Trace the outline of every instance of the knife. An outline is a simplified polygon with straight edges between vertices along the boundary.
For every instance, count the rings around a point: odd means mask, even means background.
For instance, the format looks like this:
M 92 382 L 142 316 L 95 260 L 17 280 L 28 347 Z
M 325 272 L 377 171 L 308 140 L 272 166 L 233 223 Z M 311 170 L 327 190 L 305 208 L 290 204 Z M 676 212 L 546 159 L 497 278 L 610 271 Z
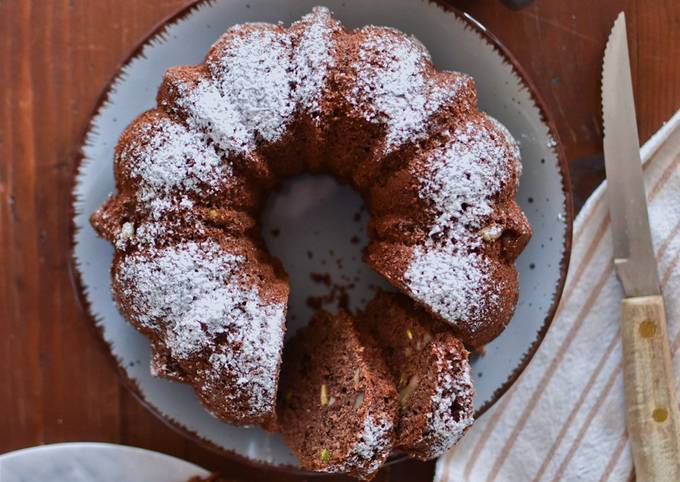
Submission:
M 650 230 L 637 129 L 626 32 L 625 16 L 622 11 L 616 19 L 605 49 L 602 78 L 602 93 L 604 136 L 604 151 L 607 182 L 607 191 L 616 271 L 625 293 L 621 312 L 626 422 L 638 482 L 653 481 L 680 482 L 680 417 L 673 373 L 664 306 Z

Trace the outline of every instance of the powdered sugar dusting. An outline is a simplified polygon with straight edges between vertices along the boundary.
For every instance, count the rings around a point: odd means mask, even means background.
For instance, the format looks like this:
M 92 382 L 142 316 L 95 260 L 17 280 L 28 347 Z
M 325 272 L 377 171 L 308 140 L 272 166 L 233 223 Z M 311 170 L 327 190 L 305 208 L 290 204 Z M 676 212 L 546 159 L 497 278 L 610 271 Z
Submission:
M 473 422 L 473 405 L 471 400 L 473 396 L 473 387 L 470 375 L 470 364 L 465 360 L 461 361 L 454 366 L 455 357 L 448 353 L 440 353 L 437 369 L 439 374 L 436 390 L 431 399 L 433 409 L 427 415 L 427 427 L 423 433 L 427 433 L 428 451 L 424 456 L 429 459 L 443 455 L 458 441 Z
M 365 32 L 367 38 L 360 48 L 357 61 L 353 65 L 357 75 L 356 85 L 351 93 L 351 101 L 368 122 L 386 123 L 387 131 L 384 148 L 387 153 L 408 141 L 420 140 L 428 134 L 428 120 L 447 100 L 454 98 L 460 86 L 460 82 L 450 85 L 439 85 L 432 77 L 429 54 L 423 45 L 413 37 L 406 37 L 402 33 L 386 28 L 368 27 L 359 32 Z
M 188 114 L 188 124 L 192 129 L 205 132 L 210 138 L 223 152 L 230 154 L 249 153 L 254 149 L 255 145 L 254 133 L 245 126 L 240 114 L 231 102 L 221 96 L 214 82 L 210 79 L 202 79 L 195 85 L 185 82 L 177 85 L 178 95 L 176 101 L 178 107 Z
M 489 262 L 479 255 L 443 248 L 425 249 L 419 245 L 414 251 L 412 260 L 404 277 L 415 297 L 447 321 L 455 325 L 463 321 L 469 326 L 476 327 L 481 323 L 485 309 L 485 303 L 497 303 L 497 293 L 491 293 L 488 299 L 484 299 L 493 279 L 488 275 Z
M 511 176 L 519 170 L 518 154 L 515 150 L 514 144 L 508 144 L 505 138 L 500 140 L 482 124 L 469 122 L 449 135 L 445 145 L 430 152 L 425 163 L 428 172 L 421 176 L 421 184 L 420 197 L 430 202 L 437 217 L 430 230 L 430 237 L 437 241 L 445 241 L 450 238 L 457 240 L 468 240 L 472 231 L 480 227 L 485 218 L 493 212 L 494 199 Z
M 305 110 L 318 120 L 319 102 L 327 82 L 328 72 L 336 65 L 332 53 L 336 47 L 333 38 L 333 34 L 341 30 L 340 23 L 333 19 L 329 10 L 324 7 L 315 7 L 311 13 L 306 15 L 291 27 L 293 31 L 300 28 L 300 34 L 293 39 L 296 45 L 293 60 L 296 87 L 295 94 L 299 107 Z
M 157 333 L 164 341 L 172 357 L 181 362 L 205 350 L 209 351 L 207 380 L 223 380 L 233 378 L 232 391 L 225 396 L 234 400 L 248 400 L 252 414 L 272 411 L 275 398 L 286 306 L 266 303 L 260 297 L 256 287 L 244 272 L 244 258 L 227 252 L 215 241 L 207 240 L 200 242 L 190 242 L 157 250 L 150 255 L 135 254 L 123 259 L 114 276 L 121 289 L 119 293 L 131 311 L 134 321 L 141 327 Z M 209 382 L 201 388 L 209 390 Z
M 391 448 L 391 437 L 393 425 L 390 420 L 383 418 L 376 418 L 369 414 L 364 421 L 363 431 L 358 434 L 358 442 L 355 446 L 352 451 L 351 457 L 355 457 L 362 462 L 370 462 L 365 468 L 364 473 L 369 474 L 373 473 L 382 465 L 384 458 L 388 455 Z
M 522 163 L 520 162 L 521 156 L 519 144 L 512 135 L 506 126 L 493 117 L 487 114 L 486 116 L 492 123 L 497 131 L 502 135 L 510 150 L 510 157 L 514 160 L 513 165 L 518 177 L 522 174 Z
M 364 419 L 363 428 L 357 435 L 356 442 L 348 456 L 342 464 L 335 464 L 326 468 L 326 472 L 355 472 L 359 474 L 363 477 L 367 477 L 379 469 L 390 452 L 392 447 L 392 438 L 393 424 L 391 420 L 383 417 L 376 417 L 369 413 Z
M 220 184 L 232 174 L 231 166 L 222 161 L 213 148 L 206 145 L 205 140 L 201 134 L 191 131 L 182 125 L 162 117 L 157 117 L 141 127 L 138 135 L 122 149 L 119 155 L 118 164 L 129 167 L 131 177 L 139 181 L 137 195 L 139 202 L 148 202 L 158 198 L 167 196 L 174 191 L 201 193 L 209 192 L 217 189 Z
M 436 217 L 425 243 L 415 248 L 412 260 L 404 277 L 413 295 L 439 315 L 454 325 L 461 321 L 474 329 L 483 325 L 485 312 L 499 301 L 499 287 L 495 286 L 489 273 L 490 261 L 482 255 L 470 251 L 484 242 L 480 229 L 493 212 L 495 199 L 506 183 L 510 181 L 519 169 L 518 153 L 514 142 L 508 143 L 505 130 L 501 139 L 483 124 L 469 123 L 449 134 L 447 143 L 429 153 L 423 165 L 426 172 L 420 174 L 421 184 L 419 196 L 429 204 Z
M 320 98 L 327 81 L 327 74 L 334 64 L 332 52 L 335 46 L 332 34 L 341 30 L 340 23 L 332 18 L 329 9 L 317 7 L 286 31 L 273 25 L 257 24 L 236 27 L 226 34 L 230 37 L 224 44 L 224 49 L 209 65 L 213 78 L 200 78 L 195 82 L 180 75 L 175 79 L 177 92 L 171 109 L 178 108 L 189 116 L 187 121 L 191 129 L 205 132 L 225 154 L 247 154 L 254 151 L 258 136 L 269 142 L 277 141 L 284 133 L 295 109 L 304 110 L 317 118 Z
M 292 69 L 291 60 L 291 43 L 289 34 L 283 29 L 273 25 L 263 24 L 247 24 L 231 28 L 225 35 L 228 40 L 223 43 L 219 58 L 214 58 L 208 61 L 208 66 L 223 97 L 239 111 L 245 129 L 268 142 L 276 141 L 284 134 L 293 114 L 294 106 L 290 73 Z

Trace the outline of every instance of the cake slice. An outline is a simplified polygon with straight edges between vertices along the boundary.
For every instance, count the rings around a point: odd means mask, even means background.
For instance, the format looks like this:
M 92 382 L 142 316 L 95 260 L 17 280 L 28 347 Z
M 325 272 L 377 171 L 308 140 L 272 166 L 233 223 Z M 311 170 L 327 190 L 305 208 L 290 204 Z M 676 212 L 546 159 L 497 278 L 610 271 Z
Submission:
M 417 306 L 408 298 L 399 294 L 380 293 L 366 308 L 359 318 L 356 327 L 375 339 L 381 347 L 383 356 L 399 392 L 400 409 L 396 431 L 395 447 L 418 459 L 428 460 L 442 455 L 456 443 L 473 422 L 473 389 L 467 351 L 446 325 L 436 321 L 423 309 Z
M 321 472 L 344 473 L 363 479 L 370 479 L 392 451 L 398 400 L 396 390 L 378 348 L 368 334 L 358 332 L 349 316 L 344 313 L 333 315 L 322 312 L 317 314 L 307 327 L 301 329 L 286 347 L 279 396 L 281 430 L 288 445 L 298 457 L 301 466 L 305 469 Z

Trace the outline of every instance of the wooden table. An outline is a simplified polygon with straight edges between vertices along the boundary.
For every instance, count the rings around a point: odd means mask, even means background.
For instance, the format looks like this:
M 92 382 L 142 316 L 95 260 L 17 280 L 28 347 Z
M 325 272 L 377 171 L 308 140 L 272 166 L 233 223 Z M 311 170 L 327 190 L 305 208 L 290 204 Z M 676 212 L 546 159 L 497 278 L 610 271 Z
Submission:
M 222 459 L 178 435 L 142 407 L 121 384 L 79 306 L 69 276 L 69 190 L 73 166 L 73 153 L 100 91 L 129 51 L 155 24 L 191 0 L 148 1 L 144 0 L 0 0 L 0 452 L 46 443 L 87 440 L 129 444 L 169 453 L 227 473 L 246 473 L 243 465 Z M 516 55 L 540 90 L 555 119 L 571 165 L 577 208 L 603 177 L 599 87 L 601 59 L 609 28 L 620 9 L 627 12 L 640 135 L 644 142 L 680 105 L 680 6 L 676 0 L 537 0 L 524 10 L 514 12 L 495 0 L 463 0 L 452 3 L 478 17 Z M 379 480 L 431 480 L 433 464 L 406 462 L 386 470 Z M 265 480 L 272 475 L 251 472 L 241 480 Z

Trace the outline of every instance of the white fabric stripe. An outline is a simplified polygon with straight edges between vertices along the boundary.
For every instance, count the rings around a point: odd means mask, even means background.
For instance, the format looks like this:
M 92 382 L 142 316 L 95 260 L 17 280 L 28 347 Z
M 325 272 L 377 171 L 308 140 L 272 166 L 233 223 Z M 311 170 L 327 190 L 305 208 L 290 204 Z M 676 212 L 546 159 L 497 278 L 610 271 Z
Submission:
M 600 406 L 598 412 L 589 425 L 581 442 L 562 474 L 561 480 L 597 480 L 619 440 L 622 432 L 622 419 L 624 411 L 623 397 L 619 394 L 623 394 L 623 384 L 622 373 L 617 370 L 613 377 L 613 382 L 604 403 Z M 617 358 L 619 362 L 621 354 L 619 349 Z M 598 464 L 592 464 L 594 460 L 602 461 Z M 547 477 L 543 480 L 554 480 Z

